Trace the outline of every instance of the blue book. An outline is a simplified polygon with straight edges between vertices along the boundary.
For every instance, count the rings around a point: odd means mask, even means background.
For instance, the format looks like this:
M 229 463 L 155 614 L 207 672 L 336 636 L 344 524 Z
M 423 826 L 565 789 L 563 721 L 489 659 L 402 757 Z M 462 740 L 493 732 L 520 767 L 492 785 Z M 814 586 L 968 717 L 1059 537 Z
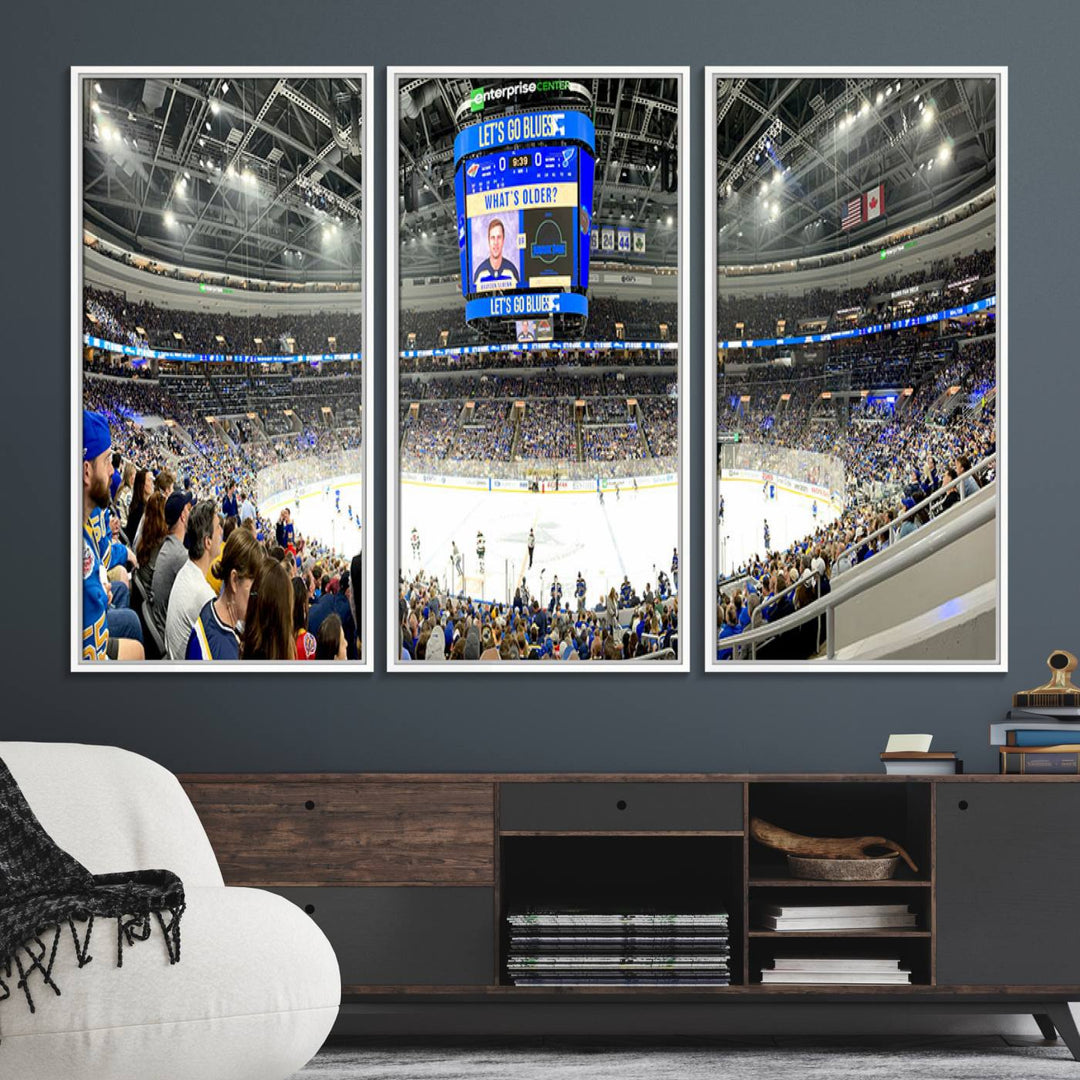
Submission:
M 1023 747 L 1042 747 L 1077 743 L 1077 732 L 1066 729 L 1031 729 L 1029 730 L 1015 730 L 1012 734 L 1012 745 Z

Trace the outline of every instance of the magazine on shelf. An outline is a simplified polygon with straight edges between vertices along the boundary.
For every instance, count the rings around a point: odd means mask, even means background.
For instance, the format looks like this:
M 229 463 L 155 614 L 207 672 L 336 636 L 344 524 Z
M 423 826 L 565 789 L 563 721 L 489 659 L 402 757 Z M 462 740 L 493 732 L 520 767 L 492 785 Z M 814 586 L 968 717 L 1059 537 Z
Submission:
M 865 972 L 894 972 L 900 969 L 900 958 L 845 956 L 843 957 L 777 957 L 773 961 L 771 970 L 789 972 L 819 971 L 824 972 L 834 971 Z
M 906 970 L 887 972 L 779 972 L 764 968 L 762 975 L 762 984 L 856 984 L 877 985 L 906 984 L 911 982 L 910 972 Z
M 910 905 L 903 903 L 894 904 L 842 904 L 820 905 L 790 904 L 764 904 L 760 909 L 763 914 L 779 917 L 796 918 L 818 918 L 889 915 L 910 914 Z

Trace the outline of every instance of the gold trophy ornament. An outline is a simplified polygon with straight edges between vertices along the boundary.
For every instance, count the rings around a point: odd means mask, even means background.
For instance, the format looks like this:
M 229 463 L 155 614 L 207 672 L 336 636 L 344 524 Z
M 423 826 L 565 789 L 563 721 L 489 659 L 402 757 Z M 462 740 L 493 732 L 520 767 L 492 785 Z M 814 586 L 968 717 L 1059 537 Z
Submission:
M 1029 690 L 1013 693 L 1013 707 L 1033 709 L 1070 708 L 1080 707 L 1080 689 L 1073 684 L 1071 674 L 1077 667 L 1078 661 L 1076 656 L 1066 650 L 1056 650 L 1047 658 L 1047 664 L 1053 674 L 1051 680 L 1043 685 Z

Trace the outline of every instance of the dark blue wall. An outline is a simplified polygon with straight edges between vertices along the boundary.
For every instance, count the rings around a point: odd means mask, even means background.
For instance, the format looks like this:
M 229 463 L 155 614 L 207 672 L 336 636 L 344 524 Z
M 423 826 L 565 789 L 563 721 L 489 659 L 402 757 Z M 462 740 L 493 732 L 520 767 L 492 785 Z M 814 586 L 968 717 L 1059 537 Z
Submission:
M 877 755 L 890 731 L 931 731 L 938 747 L 959 750 L 970 771 L 996 771 L 986 725 L 1001 717 L 1013 689 L 1042 681 L 1049 650 L 1080 645 L 1076 571 L 1077 346 L 1076 62 L 1080 4 L 1040 2 L 775 3 L 765 6 L 675 0 L 517 3 L 283 3 L 276 0 L 153 4 L 128 0 L 17 2 L 5 18 L 3 216 L 4 328 L 33 344 L 4 355 L 3 460 L 7 466 L 3 707 L 0 737 L 114 743 L 150 755 L 175 770 L 823 770 L 879 770 Z M 69 528 L 71 334 L 69 328 L 69 64 L 131 65 L 375 65 L 375 356 L 385 338 L 385 70 L 386 64 L 691 65 L 689 211 L 691 218 L 690 401 L 703 401 L 703 101 L 705 65 L 1009 64 L 1009 74 L 1009 529 L 1009 675 L 703 675 L 700 603 L 692 614 L 692 675 L 340 676 L 73 675 L 68 673 Z M 692 570 L 699 592 L 702 578 L 703 419 L 700 404 L 691 414 Z M 376 434 L 376 541 L 385 515 L 383 426 Z M 387 372 L 376 368 L 374 416 L 382 416 Z M 385 585 L 376 581 L 376 629 L 384 627 Z M 376 542 L 374 567 L 385 566 L 384 544 Z M 376 666 L 384 666 L 384 642 L 376 640 Z

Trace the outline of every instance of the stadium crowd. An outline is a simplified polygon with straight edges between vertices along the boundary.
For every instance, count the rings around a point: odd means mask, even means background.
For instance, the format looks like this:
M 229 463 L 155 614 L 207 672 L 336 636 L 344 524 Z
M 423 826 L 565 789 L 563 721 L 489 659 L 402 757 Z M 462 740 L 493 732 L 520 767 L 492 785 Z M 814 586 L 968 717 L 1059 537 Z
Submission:
M 720 340 L 763 338 L 829 331 L 873 324 L 896 318 L 907 318 L 970 302 L 992 292 L 995 286 L 996 250 L 992 248 L 947 260 L 939 260 L 918 271 L 872 279 L 864 285 L 846 290 L 816 288 L 800 293 L 787 292 L 756 296 L 735 295 L 721 288 L 718 298 L 717 330 Z M 938 287 L 894 297 L 893 293 L 919 288 L 931 283 L 940 283 Z
M 583 371 L 580 375 L 549 371 L 527 376 L 433 377 L 404 379 L 401 388 L 401 449 L 415 468 L 434 468 L 440 461 L 473 462 L 523 460 L 608 462 L 665 457 L 677 453 L 678 433 L 677 399 L 671 395 L 674 385 L 670 376 Z M 632 395 L 637 406 L 627 405 Z M 523 411 L 514 405 L 523 400 Z
M 881 552 L 995 480 L 996 422 L 996 339 L 992 336 L 969 342 L 940 367 L 927 373 L 904 408 L 888 397 L 858 402 L 846 422 L 814 423 L 811 409 L 820 392 L 815 385 L 808 393 L 788 372 L 790 400 L 781 403 L 778 384 L 770 381 L 765 401 L 740 402 L 750 383 L 721 376 L 721 382 L 739 407 L 720 413 L 721 429 L 738 430 L 759 445 L 810 451 L 841 459 L 845 469 L 845 505 L 838 518 L 780 549 L 755 556 L 717 586 L 717 659 L 749 658 L 749 648 L 740 646 L 737 638 L 745 629 L 776 623 L 829 592 L 836 576 Z M 804 659 L 817 653 L 821 619 L 812 619 L 794 628 L 777 627 L 777 635 L 756 649 L 758 659 Z
M 173 469 L 177 460 L 166 443 L 124 441 L 114 433 L 115 414 L 88 408 L 83 413 L 82 632 L 81 655 L 85 660 L 294 660 L 359 658 L 362 654 L 358 615 L 361 556 L 341 557 L 300 533 L 286 508 L 272 525 L 260 515 L 249 481 L 242 486 L 230 475 L 215 492 Z
M 226 312 L 185 310 L 161 307 L 145 301 L 130 301 L 119 293 L 84 286 L 84 333 L 122 344 L 144 344 L 172 351 L 199 353 L 257 355 L 351 352 L 362 351 L 362 318 L 359 311 L 309 312 L 284 315 L 238 315 Z
M 434 579 L 420 575 L 399 581 L 400 660 L 430 662 L 469 660 L 494 661 L 538 660 L 542 661 L 625 660 L 656 656 L 659 661 L 676 658 L 678 644 L 678 598 L 671 591 L 666 577 L 662 572 L 655 588 L 650 582 L 639 595 L 625 578 L 619 593 L 613 588 L 592 607 L 587 606 L 583 581 L 579 596 L 565 600 L 555 592 L 546 604 L 531 595 L 524 579 L 517 587 L 512 604 L 492 603 L 451 595 Z M 568 581 L 567 592 L 578 591 Z

